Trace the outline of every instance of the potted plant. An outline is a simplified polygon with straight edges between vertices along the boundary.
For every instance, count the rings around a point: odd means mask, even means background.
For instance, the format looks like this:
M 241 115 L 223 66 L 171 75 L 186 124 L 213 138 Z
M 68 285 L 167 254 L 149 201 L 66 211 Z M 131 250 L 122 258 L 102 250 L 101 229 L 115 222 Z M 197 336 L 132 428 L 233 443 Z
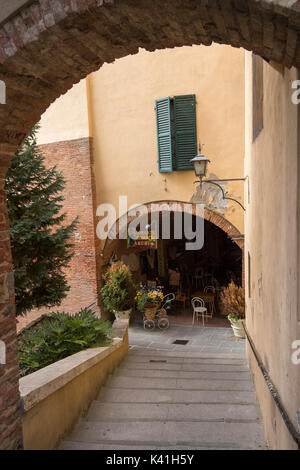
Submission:
M 153 320 L 155 316 L 156 312 L 160 305 L 164 297 L 162 290 L 158 288 L 151 289 L 141 286 L 137 293 L 135 298 L 136 302 L 137 310 L 145 314 L 147 320 Z
M 132 274 L 128 266 L 121 262 L 113 263 L 104 276 L 104 286 L 101 291 L 104 306 L 106 310 L 115 314 L 116 319 L 129 319 L 135 299 L 136 293 L 136 288 L 132 278 Z
M 229 285 L 223 288 L 220 295 L 220 299 L 225 313 L 227 317 L 230 322 L 235 336 L 241 338 L 245 338 L 244 324 L 245 314 L 245 293 L 243 288 L 236 285 L 232 280 Z

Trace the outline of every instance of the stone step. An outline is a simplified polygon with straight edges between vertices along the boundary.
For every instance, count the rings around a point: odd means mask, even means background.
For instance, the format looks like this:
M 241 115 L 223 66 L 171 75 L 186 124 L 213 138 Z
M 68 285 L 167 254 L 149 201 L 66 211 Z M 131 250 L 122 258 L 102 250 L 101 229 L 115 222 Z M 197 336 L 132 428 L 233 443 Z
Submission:
M 192 379 L 161 378 L 127 377 L 118 376 L 114 375 L 107 384 L 110 388 L 127 389 L 151 389 L 162 390 L 166 389 L 171 390 L 191 390 L 200 391 L 204 390 L 211 391 L 253 391 L 253 386 L 251 381 L 224 380 L 200 379 Z
M 114 377 L 141 377 L 164 378 L 187 379 L 207 379 L 218 380 L 222 379 L 229 380 L 236 380 L 245 381 L 251 380 L 251 375 L 249 371 L 232 372 L 230 371 L 226 372 L 222 371 L 215 371 L 211 372 L 207 371 L 198 371 L 172 370 L 166 370 L 142 368 L 142 369 L 127 368 L 124 366 L 120 366 L 114 374 Z
M 165 450 L 169 451 L 180 450 L 191 450 L 190 446 L 155 446 L 151 445 L 147 446 L 142 443 L 139 445 L 128 445 L 104 443 L 92 442 L 75 442 L 68 440 L 63 440 L 58 450 L 109 450 L 113 451 L 122 450 L 136 450 L 140 451 L 147 450 L 158 450 L 160 451 Z M 224 447 L 214 444 L 214 447 L 206 447 L 196 446 L 192 448 L 192 450 L 236 450 L 236 448 Z
M 147 348 L 142 348 L 138 349 L 133 347 L 129 352 L 127 357 L 134 356 L 152 356 L 175 357 L 181 358 L 200 359 L 234 359 L 246 361 L 246 357 L 245 353 L 236 352 L 227 352 L 223 351 L 218 353 L 217 352 L 211 353 L 188 351 L 185 352 L 176 350 L 176 351 L 164 351 Z
M 212 448 L 216 446 L 224 448 L 249 449 L 255 449 L 263 445 L 263 435 L 261 425 L 256 423 L 193 422 L 188 421 L 174 422 L 145 422 L 141 421 L 131 422 L 94 422 L 88 421 L 83 423 L 74 430 L 68 440 L 75 442 L 85 442 L 115 445 L 125 445 L 129 447 L 140 445 L 144 447 L 151 446 L 169 447 L 178 446 L 187 446 L 191 448 L 198 446 Z
M 115 388 L 107 387 L 103 387 L 100 392 L 97 400 L 107 403 L 188 403 L 201 403 L 250 404 L 256 404 L 256 399 L 254 391 L 211 391 L 199 390 L 153 389 Z
M 159 362 L 137 362 L 127 359 L 125 359 L 122 364 L 121 368 L 131 369 L 132 370 L 166 370 L 173 371 L 198 372 L 248 372 L 249 374 L 249 369 L 247 365 L 214 364 L 197 364 L 189 363 L 167 362 L 162 362 L 162 360 Z
M 61 443 L 60 450 L 194 450 L 264 449 L 264 440 L 259 411 L 248 365 L 243 354 L 219 354 L 173 351 L 159 351 L 145 350 L 131 350 L 126 358 L 101 390 L 97 399 L 92 404 L 87 414 L 78 424 L 70 436 Z
M 201 364 L 206 365 L 208 364 L 237 366 L 247 366 L 247 362 L 245 359 L 229 358 L 204 358 L 198 357 L 194 358 L 186 357 L 180 357 L 173 355 L 169 356 L 161 355 L 151 355 L 153 354 L 146 355 L 142 355 L 130 354 L 125 358 L 124 363 L 145 363 L 163 361 L 167 363 L 172 363 L 185 364 L 189 365 L 191 364 L 196 365 Z
M 249 405 L 203 404 L 158 404 L 122 403 L 102 403 L 94 400 L 86 417 L 87 421 L 135 421 L 139 420 L 148 421 L 216 421 L 236 422 L 251 421 L 255 422 L 260 418 L 258 406 L 255 404 Z

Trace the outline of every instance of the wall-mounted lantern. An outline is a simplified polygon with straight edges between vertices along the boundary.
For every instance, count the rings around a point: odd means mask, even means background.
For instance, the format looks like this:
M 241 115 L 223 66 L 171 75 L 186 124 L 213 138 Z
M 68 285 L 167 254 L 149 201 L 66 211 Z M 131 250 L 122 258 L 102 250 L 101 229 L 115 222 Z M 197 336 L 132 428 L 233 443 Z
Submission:
M 193 163 L 195 173 L 196 175 L 200 180 L 202 183 L 202 179 L 206 176 L 208 163 L 210 162 L 210 160 L 206 158 L 203 154 L 199 154 L 191 160 L 192 165 Z

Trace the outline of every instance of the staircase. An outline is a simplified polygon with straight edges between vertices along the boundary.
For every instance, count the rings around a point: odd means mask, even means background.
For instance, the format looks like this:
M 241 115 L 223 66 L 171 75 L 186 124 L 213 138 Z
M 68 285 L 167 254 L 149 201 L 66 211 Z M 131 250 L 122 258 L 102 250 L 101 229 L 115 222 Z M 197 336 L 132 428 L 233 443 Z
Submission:
M 258 408 L 250 374 L 246 360 L 237 354 L 212 354 L 154 351 L 143 349 L 131 351 L 92 404 L 87 415 L 78 424 L 72 433 L 61 444 L 60 449 L 69 450 L 97 450 L 153 449 L 157 450 L 212 449 L 265 449 L 263 432 Z

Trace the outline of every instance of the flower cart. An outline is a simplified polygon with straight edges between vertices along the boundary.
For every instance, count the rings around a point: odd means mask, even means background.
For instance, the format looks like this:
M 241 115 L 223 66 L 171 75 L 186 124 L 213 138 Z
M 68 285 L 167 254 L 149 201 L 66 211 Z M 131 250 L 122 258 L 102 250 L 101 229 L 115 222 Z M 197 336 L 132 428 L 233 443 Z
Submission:
M 167 329 L 169 326 L 169 322 L 167 313 L 167 309 L 170 308 L 171 303 L 175 296 L 174 294 L 169 294 L 164 297 L 162 290 L 158 288 L 154 289 L 149 289 L 141 287 L 136 296 L 137 308 L 143 315 L 143 324 L 145 330 L 153 330 L 156 326 L 161 329 Z

